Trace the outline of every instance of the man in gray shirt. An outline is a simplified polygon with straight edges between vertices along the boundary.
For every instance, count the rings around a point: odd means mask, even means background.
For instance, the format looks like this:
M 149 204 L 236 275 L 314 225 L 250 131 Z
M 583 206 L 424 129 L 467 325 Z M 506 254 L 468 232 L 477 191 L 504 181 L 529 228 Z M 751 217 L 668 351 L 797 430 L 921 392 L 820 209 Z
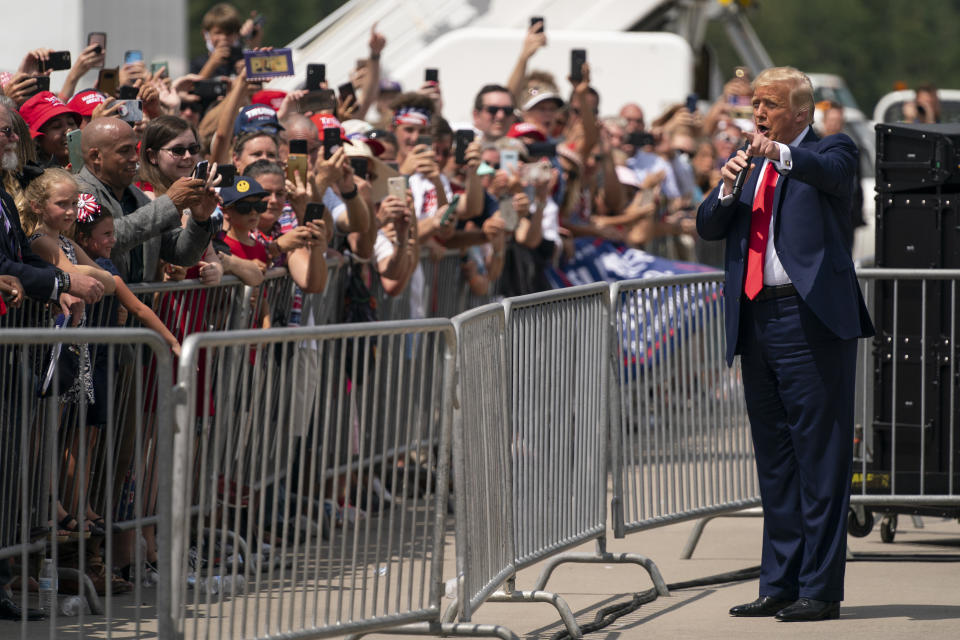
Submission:
M 164 195 L 152 201 L 133 184 L 138 170 L 137 138 L 129 124 L 116 118 L 98 118 L 83 129 L 82 140 L 84 167 L 77 176 L 81 191 L 95 196 L 99 205 L 114 217 L 116 242 L 111 257 L 123 279 L 131 283 L 156 280 L 159 260 L 183 266 L 191 266 L 200 260 L 215 230 L 211 225 L 210 217 L 217 204 L 216 194 L 200 179 L 180 178 L 171 185 Z M 191 216 L 185 226 L 181 226 L 181 215 L 188 208 Z

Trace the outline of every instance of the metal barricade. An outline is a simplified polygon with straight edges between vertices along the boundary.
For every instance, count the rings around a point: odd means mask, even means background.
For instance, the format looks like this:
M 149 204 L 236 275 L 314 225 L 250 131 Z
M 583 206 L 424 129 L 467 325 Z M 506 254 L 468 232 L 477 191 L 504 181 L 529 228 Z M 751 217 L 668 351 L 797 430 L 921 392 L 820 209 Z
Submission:
M 506 591 L 488 595 L 487 602 L 547 602 L 555 606 L 572 637 L 582 637 L 571 609 L 559 595 L 543 590 L 557 565 L 567 562 L 602 563 L 634 563 L 645 567 L 660 594 L 668 592 L 656 566 L 646 558 L 632 553 L 611 554 L 606 551 L 606 520 L 608 429 L 607 417 L 609 324 L 609 288 L 600 283 L 504 300 L 508 365 L 504 378 L 509 396 L 514 554 L 513 569 L 518 570 L 549 558 L 532 591 L 515 590 L 512 574 L 507 580 Z M 592 539 L 598 544 L 596 553 L 562 552 Z M 463 430 L 473 429 L 480 416 L 463 414 Z M 501 578 L 502 574 L 478 577 L 490 580 Z M 464 593 L 464 599 L 477 597 L 472 593 Z M 475 601 L 465 609 L 465 613 L 475 606 Z
M 851 535 L 866 536 L 874 525 L 874 512 L 882 514 L 881 537 L 888 543 L 894 539 L 898 514 L 960 517 L 960 374 L 957 324 L 960 319 L 960 270 L 928 269 L 859 269 L 858 274 L 867 304 L 879 330 L 872 342 L 861 341 L 858 356 L 854 474 L 851 501 L 856 519 L 849 519 Z
M 456 512 L 457 568 L 459 619 L 468 622 L 477 607 L 515 573 L 514 559 L 513 484 L 511 459 L 512 453 L 510 407 L 507 389 L 508 363 L 505 346 L 506 318 L 502 305 L 487 305 L 457 316 L 453 321 L 458 341 L 458 383 L 453 445 L 454 457 Z
M 59 638 L 71 630 L 85 633 L 102 627 L 102 621 L 89 618 L 91 613 L 115 622 L 124 617 L 130 637 L 173 637 L 169 605 L 169 475 L 157 472 L 168 465 L 171 456 L 170 405 L 171 358 L 168 346 L 153 332 L 144 330 L 63 329 L 5 329 L 0 334 L 0 494 L 4 497 L 0 517 L 0 562 L 15 562 L 11 575 L 19 576 L 21 593 L 15 597 L 22 609 L 38 607 L 37 598 L 26 589 L 45 557 L 51 559 L 58 572 L 60 602 L 48 612 L 47 621 L 26 623 L 20 629 Z M 148 575 L 146 549 L 137 542 L 146 536 L 152 539 L 156 525 L 159 575 Z M 111 567 L 128 563 L 132 566 L 133 594 L 120 595 L 129 585 L 113 578 Z M 85 534 L 92 510 L 103 519 L 94 535 Z M 105 367 L 90 376 L 95 352 L 101 354 Z M 123 557 L 114 554 L 115 543 L 135 552 Z M 62 512 L 74 515 L 75 523 L 66 522 Z M 107 597 L 102 604 L 98 592 Z M 148 607 L 134 606 L 151 601 Z
M 729 370 L 724 360 L 725 346 L 721 287 L 723 273 L 709 273 L 614 283 L 612 287 L 616 383 L 612 397 L 613 526 L 616 535 L 708 515 L 734 511 L 760 504 L 749 424 L 743 402 L 738 358 Z
M 439 619 L 449 466 L 455 339 L 450 321 L 435 320 L 322 327 L 196 334 L 186 340 L 179 370 L 176 449 L 174 465 L 172 608 L 179 632 L 189 637 L 322 637 Z M 205 379 L 201 398 L 211 397 L 212 413 L 197 412 L 197 367 L 202 360 L 218 363 L 214 379 L 231 381 L 214 387 Z M 293 376 L 299 362 L 306 361 L 307 375 Z M 305 407 L 296 421 L 293 405 Z

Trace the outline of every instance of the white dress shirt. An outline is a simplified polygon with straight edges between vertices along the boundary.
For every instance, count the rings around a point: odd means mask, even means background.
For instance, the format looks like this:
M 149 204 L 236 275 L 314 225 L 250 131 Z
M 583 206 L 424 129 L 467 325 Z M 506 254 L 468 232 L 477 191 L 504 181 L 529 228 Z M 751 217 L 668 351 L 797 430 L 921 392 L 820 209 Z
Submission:
M 773 286 L 787 284 L 792 282 L 782 265 L 777 254 L 774 243 L 774 216 L 771 215 L 767 244 L 764 257 L 763 282 L 765 286 Z M 766 158 L 758 168 L 760 172 L 755 187 L 754 196 L 755 200 L 763 178 L 763 173 L 768 163 L 773 162 L 775 169 L 780 173 L 781 178 L 793 168 L 792 155 L 788 145 L 777 143 L 780 150 L 780 161 L 772 161 Z M 803 140 L 809 130 L 807 125 L 801 132 L 789 145 L 796 146 Z M 725 196 L 725 186 L 722 182 L 719 197 Z

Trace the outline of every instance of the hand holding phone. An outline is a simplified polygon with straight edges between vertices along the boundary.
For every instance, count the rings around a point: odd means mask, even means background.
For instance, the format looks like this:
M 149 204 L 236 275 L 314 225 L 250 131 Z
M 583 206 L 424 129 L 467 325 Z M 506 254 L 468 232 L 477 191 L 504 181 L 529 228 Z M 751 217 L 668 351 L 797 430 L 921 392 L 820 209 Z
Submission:
M 105 32 L 88 32 L 87 46 L 94 45 L 99 45 L 97 52 L 99 54 L 106 52 L 106 42 L 107 36 Z M 98 66 L 103 67 L 105 63 L 101 62 Z
M 388 195 L 393 196 L 401 201 L 405 206 L 406 202 L 407 182 L 406 177 L 402 176 L 388 178 Z
M 530 26 L 533 27 L 539 25 L 535 32 L 538 33 L 543 33 L 545 25 L 543 16 L 530 16 Z
M 425 82 L 430 83 L 438 84 L 438 69 L 434 68 L 427 68 L 425 71 Z
M 48 59 L 45 61 L 40 61 L 40 68 L 41 72 L 47 71 L 66 70 L 70 69 L 72 65 L 71 60 L 71 53 L 68 51 L 56 51 L 48 54 Z
M 324 217 L 324 206 L 322 203 L 312 202 L 307 204 L 306 212 L 305 212 L 303 225 L 307 225 L 309 222 L 316 221 L 322 221 Z
M 325 64 L 321 63 L 312 63 L 307 65 L 306 87 L 307 91 L 319 91 L 322 87 L 321 85 L 326 82 L 325 68 Z
M 459 165 L 467 164 L 465 155 L 467 148 L 475 139 L 475 134 L 473 130 L 469 129 L 460 129 L 455 132 L 454 140 L 455 148 L 455 163 Z

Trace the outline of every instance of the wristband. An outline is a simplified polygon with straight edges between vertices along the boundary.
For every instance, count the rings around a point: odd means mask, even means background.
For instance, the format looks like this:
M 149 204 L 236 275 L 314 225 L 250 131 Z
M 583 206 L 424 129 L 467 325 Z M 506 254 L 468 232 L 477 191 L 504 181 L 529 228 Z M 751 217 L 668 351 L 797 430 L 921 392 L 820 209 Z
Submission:
M 372 61 L 379 61 L 380 57 L 380 53 L 371 53 L 368 59 Z
M 71 282 L 69 274 L 61 270 L 57 269 L 55 274 L 57 289 L 58 293 L 68 293 L 71 287 Z
M 358 193 L 358 188 L 356 184 L 354 184 L 354 189 L 350 192 L 341 192 L 341 198 L 346 201 L 346 200 L 350 200 L 356 197 Z

